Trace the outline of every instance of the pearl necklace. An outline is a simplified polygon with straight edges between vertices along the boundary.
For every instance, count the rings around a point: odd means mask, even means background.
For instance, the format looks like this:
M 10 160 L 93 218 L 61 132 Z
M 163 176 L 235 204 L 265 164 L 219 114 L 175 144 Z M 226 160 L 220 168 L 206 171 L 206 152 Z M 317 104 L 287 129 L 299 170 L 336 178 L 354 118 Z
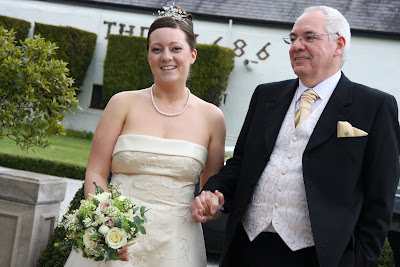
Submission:
M 152 103 L 157 112 L 165 116 L 171 117 L 180 115 L 185 111 L 189 104 L 190 96 L 191 93 L 189 89 L 187 88 L 186 88 L 188 92 L 188 96 L 186 104 L 184 108 L 179 112 L 170 114 L 171 113 L 166 113 L 161 111 L 156 105 L 153 94 L 153 91 L 154 83 L 151 87 L 151 91 L 150 89 Z

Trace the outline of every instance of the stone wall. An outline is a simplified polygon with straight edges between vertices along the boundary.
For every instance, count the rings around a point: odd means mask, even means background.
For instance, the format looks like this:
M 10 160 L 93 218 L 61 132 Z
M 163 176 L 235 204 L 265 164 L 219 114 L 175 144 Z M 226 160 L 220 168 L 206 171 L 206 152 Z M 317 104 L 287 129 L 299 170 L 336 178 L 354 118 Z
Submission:
M 0 167 L 0 221 L 2 236 L 0 240 L 0 266 L 35 266 L 40 255 L 46 246 L 51 235 L 57 223 L 60 212 L 60 203 L 64 200 L 67 184 L 65 180 L 58 177 L 11 169 Z

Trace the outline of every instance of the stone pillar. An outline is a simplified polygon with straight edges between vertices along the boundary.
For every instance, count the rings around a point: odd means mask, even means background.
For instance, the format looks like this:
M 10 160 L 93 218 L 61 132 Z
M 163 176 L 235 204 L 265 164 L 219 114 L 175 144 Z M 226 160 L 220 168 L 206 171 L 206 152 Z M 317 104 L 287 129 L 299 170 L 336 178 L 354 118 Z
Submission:
M 66 182 L 59 177 L 52 176 L 17 170 L 0 167 L 0 227 L 1 231 L 0 246 L 0 266 L 20 267 L 21 266 L 35 266 L 41 254 L 46 246 L 58 220 L 60 206 L 60 202 L 64 199 L 66 190 Z

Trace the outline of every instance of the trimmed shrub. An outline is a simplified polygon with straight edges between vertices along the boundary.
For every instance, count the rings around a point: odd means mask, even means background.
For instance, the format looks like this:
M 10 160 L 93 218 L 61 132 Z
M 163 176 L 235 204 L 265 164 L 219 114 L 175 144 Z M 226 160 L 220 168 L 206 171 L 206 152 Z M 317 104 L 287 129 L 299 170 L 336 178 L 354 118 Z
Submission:
M 39 173 L 51 175 L 76 179 L 81 180 L 85 180 L 85 174 L 86 168 L 84 167 L 52 160 L 49 160 L 24 156 L 8 154 L 4 153 L 0 153 L 0 166 L 16 169 Z
M 378 267 L 394 267 L 395 265 L 393 252 L 391 247 L 387 239 L 386 240 L 380 256 L 378 263 Z
M 48 24 L 35 23 L 34 32 L 35 35 L 40 35 L 48 40 L 57 44 L 58 48 L 56 58 L 60 59 L 68 63 L 68 67 L 70 71 L 71 77 L 73 77 L 75 81 L 74 86 L 79 87 L 82 85 L 85 78 L 87 70 L 91 62 L 94 52 L 97 36 L 95 33 L 89 32 L 71 27 L 47 25 Z
M 84 139 L 91 140 L 93 139 L 94 133 L 87 131 L 79 131 L 71 129 L 66 129 L 66 135 L 72 137 Z
M 31 23 L 27 21 L 19 19 L 9 17 L 5 16 L 0 16 L 0 26 L 2 26 L 6 29 L 9 30 L 14 29 L 14 32 L 16 32 L 15 36 L 17 41 L 20 40 L 24 40 L 28 35 L 31 25 Z
M 197 44 L 196 48 L 198 52 L 196 62 L 192 65 L 190 78 L 187 83 L 192 92 L 197 96 L 208 102 L 212 103 L 219 107 L 221 94 L 226 90 L 228 80 L 230 72 L 233 70 L 235 53 L 232 49 L 218 46 L 219 45 L 213 45 Z
M 104 65 L 103 88 L 103 93 L 104 103 L 107 103 L 112 96 L 118 92 L 130 90 L 136 90 L 148 87 L 154 82 L 150 67 L 147 59 L 146 42 L 146 38 L 142 37 L 115 35 L 110 35 L 108 41 L 107 53 Z M 220 97 L 222 93 L 226 88 L 229 75 L 233 68 L 235 55 L 232 49 L 221 47 L 217 45 L 206 45 L 198 44 L 197 47 L 198 54 L 196 62 L 191 66 L 191 75 L 187 83 L 192 93 L 206 101 L 214 104 L 218 106 L 220 103 Z
M 148 87 L 153 83 L 153 76 L 147 59 L 146 44 L 146 38 L 142 37 L 138 37 L 117 35 L 110 35 L 108 39 L 107 54 L 104 62 L 103 85 L 103 93 L 104 103 L 107 104 L 110 98 L 115 94 L 122 91 L 136 90 Z

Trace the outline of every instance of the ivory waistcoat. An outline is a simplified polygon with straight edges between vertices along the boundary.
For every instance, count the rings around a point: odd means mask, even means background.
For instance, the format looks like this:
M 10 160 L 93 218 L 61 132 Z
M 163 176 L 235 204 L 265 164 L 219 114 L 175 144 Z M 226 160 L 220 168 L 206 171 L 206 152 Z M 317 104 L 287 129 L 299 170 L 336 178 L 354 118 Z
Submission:
M 273 227 L 288 246 L 293 251 L 308 247 L 313 246 L 314 242 L 309 215 L 302 170 L 302 156 L 310 137 L 321 114 L 326 104 L 325 101 L 319 104 L 317 108 L 295 129 L 294 120 L 295 106 L 296 96 L 294 96 L 283 122 L 269 161 L 256 185 L 251 202 L 242 220 L 244 228 L 246 231 L 251 242 L 272 223 Z

